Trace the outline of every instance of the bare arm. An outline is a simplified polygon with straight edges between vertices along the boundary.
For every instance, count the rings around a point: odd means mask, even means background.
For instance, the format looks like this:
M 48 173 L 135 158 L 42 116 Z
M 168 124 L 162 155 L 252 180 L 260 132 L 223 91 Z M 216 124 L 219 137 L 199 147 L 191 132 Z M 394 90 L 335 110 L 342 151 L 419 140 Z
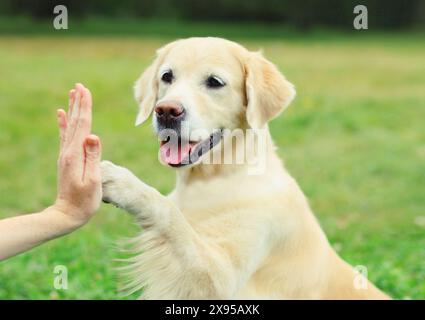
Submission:
M 0 220 L 0 261 L 28 250 L 47 241 L 73 231 L 88 222 L 100 205 L 101 195 L 100 161 L 101 147 L 99 137 L 90 134 L 92 119 L 92 101 L 90 91 L 78 83 L 70 93 L 70 100 L 68 114 L 63 109 L 58 110 L 58 121 L 60 132 L 60 153 L 58 163 L 58 195 L 54 204 L 41 212 Z

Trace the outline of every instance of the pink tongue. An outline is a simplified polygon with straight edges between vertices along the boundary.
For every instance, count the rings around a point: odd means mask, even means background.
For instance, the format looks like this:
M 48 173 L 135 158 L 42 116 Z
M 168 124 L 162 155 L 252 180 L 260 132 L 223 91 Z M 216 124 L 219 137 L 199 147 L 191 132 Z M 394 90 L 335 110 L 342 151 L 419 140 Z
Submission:
M 190 143 L 186 143 L 183 145 L 175 145 L 170 143 L 162 142 L 160 146 L 160 154 L 162 161 L 163 161 L 168 164 L 176 165 L 181 163 L 183 159 L 189 158 L 188 157 L 190 153 L 191 147 Z

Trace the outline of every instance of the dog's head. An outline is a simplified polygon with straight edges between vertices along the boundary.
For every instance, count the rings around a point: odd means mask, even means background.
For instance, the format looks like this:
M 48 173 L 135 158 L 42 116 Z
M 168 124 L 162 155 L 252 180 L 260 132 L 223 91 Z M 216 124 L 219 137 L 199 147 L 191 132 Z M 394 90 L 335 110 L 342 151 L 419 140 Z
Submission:
M 160 141 L 160 158 L 163 163 L 175 167 L 197 164 L 207 153 L 219 143 L 222 138 L 221 129 L 252 128 L 257 129 L 265 127 L 266 123 L 284 110 L 295 96 L 295 89 L 283 76 L 274 65 L 257 52 L 251 52 L 236 43 L 218 38 L 190 38 L 173 42 L 159 49 L 155 60 L 145 71 L 137 81 L 135 87 L 135 95 L 140 108 L 136 121 L 136 125 L 143 123 L 153 111 L 153 125 Z

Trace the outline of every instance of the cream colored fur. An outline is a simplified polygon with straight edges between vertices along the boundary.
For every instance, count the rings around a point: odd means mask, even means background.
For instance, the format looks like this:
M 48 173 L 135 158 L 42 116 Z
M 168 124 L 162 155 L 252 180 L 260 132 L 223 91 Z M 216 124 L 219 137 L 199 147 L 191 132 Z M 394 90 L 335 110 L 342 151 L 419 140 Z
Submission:
M 131 292 L 144 288 L 143 299 L 232 299 L 236 298 L 261 299 L 382 299 L 389 298 L 372 284 L 367 282 L 367 288 L 355 289 L 355 271 L 334 252 L 313 214 L 302 191 L 283 166 L 275 151 L 275 147 L 267 128 L 267 122 L 278 115 L 288 105 L 295 95 L 294 87 L 280 74 L 277 68 L 258 53 L 250 52 L 238 44 L 218 38 L 192 38 L 174 42 L 159 50 L 157 58 L 136 83 L 136 97 L 141 107 L 137 124 L 146 120 L 157 102 L 165 100 L 178 100 L 188 109 L 191 131 L 203 126 L 209 130 L 216 128 L 263 128 L 267 131 L 266 170 L 262 175 L 247 175 L 248 164 L 197 164 L 178 169 L 176 189 L 167 197 L 141 181 L 126 169 L 107 162 L 102 163 L 104 199 L 135 215 L 143 230 L 138 238 L 134 240 L 135 254 L 123 271 L 129 278 L 126 288 Z M 218 73 L 226 78 L 227 85 L 219 91 L 210 92 L 199 85 L 207 73 Z M 161 68 L 174 68 L 176 76 L 175 84 L 167 86 L 160 82 Z

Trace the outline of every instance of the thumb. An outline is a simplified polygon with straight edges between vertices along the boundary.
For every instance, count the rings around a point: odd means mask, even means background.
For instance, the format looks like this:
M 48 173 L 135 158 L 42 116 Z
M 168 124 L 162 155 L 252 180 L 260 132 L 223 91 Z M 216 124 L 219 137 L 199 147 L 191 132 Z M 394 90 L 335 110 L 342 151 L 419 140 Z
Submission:
M 101 143 L 99 138 L 95 135 L 91 134 L 91 135 L 87 136 L 84 142 L 85 158 L 85 174 L 84 181 L 88 178 L 96 178 L 94 179 L 100 178 L 100 171 L 101 149 Z

